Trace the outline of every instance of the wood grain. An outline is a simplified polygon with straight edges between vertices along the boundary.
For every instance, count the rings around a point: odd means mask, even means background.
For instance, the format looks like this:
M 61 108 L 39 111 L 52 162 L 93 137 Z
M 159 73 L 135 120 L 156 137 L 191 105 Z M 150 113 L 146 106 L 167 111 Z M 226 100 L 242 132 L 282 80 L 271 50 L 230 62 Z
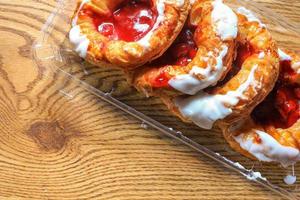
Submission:
M 143 125 L 137 120 L 101 101 L 81 87 L 78 83 L 67 79 L 63 73 L 54 73 L 50 68 L 38 66 L 32 59 L 32 44 L 39 36 L 41 28 L 57 2 L 53 0 L 0 0 L 0 145 L 0 199 L 126 199 L 130 200 L 141 199 L 165 200 L 182 199 L 190 200 L 195 199 L 281 199 L 279 196 L 253 183 L 249 182 L 243 177 L 221 166 L 209 159 Z M 184 124 L 171 115 L 156 98 L 146 99 L 129 87 L 121 73 L 117 70 L 101 69 L 84 64 L 86 72 L 77 64 L 82 61 L 69 55 L 69 61 L 60 67 L 68 71 L 77 77 L 108 93 L 114 87 L 112 95 L 168 126 L 178 129 L 200 143 L 250 168 L 253 166 L 274 183 L 300 194 L 296 186 L 288 187 L 281 182 L 287 170 L 270 164 L 263 164 L 251 161 L 230 150 L 218 131 L 204 131 L 192 125 Z M 300 10 L 300 2 L 291 0 L 279 1 L 263 0 L 264 5 L 275 9 L 283 15 L 297 23 L 300 16 L 294 9 Z M 62 19 L 61 24 L 55 27 L 55 36 L 50 39 L 57 43 L 64 40 L 66 30 L 63 26 L 67 21 Z

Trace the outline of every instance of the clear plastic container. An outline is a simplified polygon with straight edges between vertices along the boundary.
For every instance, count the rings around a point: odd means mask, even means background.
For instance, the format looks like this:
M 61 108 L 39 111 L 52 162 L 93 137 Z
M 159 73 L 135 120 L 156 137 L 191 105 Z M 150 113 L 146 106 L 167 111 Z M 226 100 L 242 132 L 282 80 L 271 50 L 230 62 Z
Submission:
M 77 54 L 72 51 L 72 47 L 68 39 L 68 32 L 71 27 L 71 20 L 76 8 L 76 1 L 72 0 L 59 0 L 56 7 L 41 30 L 41 34 L 33 46 L 33 51 L 34 59 L 40 69 L 51 69 L 51 73 L 55 73 L 58 78 L 57 85 L 57 90 L 70 102 L 82 101 L 77 98 L 79 88 L 93 94 L 98 98 L 99 104 L 110 104 L 134 118 L 136 123 L 141 124 L 142 128 L 156 129 L 161 134 L 168 136 L 160 139 L 172 142 L 171 138 L 176 141 L 176 145 L 180 143 L 188 146 L 201 154 L 205 155 L 215 160 L 219 164 L 210 163 L 210 167 L 217 171 L 216 167 L 220 170 L 232 169 L 234 175 L 228 175 L 228 179 L 239 173 L 245 177 L 245 181 L 253 181 L 266 188 L 289 199 L 296 199 L 300 198 L 300 192 L 298 189 L 298 183 L 291 186 L 284 183 L 283 179 L 287 174 L 291 172 L 291 168 L 285 169 L 278 165 L 270 163 L 262 163 L 250 160 L 233 151 L 227 144 L 218 130 L 213 130 L 205 131 L 193 125 L 185 124 L 175 117 L 171 115 L 158 99 L 154 98 L 147 98 L 137 92 L 127 84 L 125 78 L 120 70 L 95 67 L 83 61 Z M 280 47 L 294 50 L 300 52 L 300 28 L 298 22 L 293 22 L 267 8 L 269 4 L 262 2 L 230 0 L 226 2 L 234 9 L 238 7 L 243 6 L 253 11 L 267 26 L 272 33 L 274 38 L 278 41 Z M 295 165 L 295 175 L 300 174 L 300 169 Z M 290 8 L 289 12 L 296 12 Z M 151 130 L 148 134 L 155 134 Z M 46 73 L 50 70 L 42 70 Z M 261 176 L 257 173 L 260 172 Z

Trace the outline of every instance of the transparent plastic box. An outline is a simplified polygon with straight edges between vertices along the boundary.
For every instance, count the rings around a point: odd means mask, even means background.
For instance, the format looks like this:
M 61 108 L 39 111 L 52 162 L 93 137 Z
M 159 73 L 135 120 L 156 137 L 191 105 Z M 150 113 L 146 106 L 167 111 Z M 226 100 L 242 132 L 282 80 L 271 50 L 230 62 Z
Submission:
M 257 161 L 253 161 L 235 152 L 231 149 L 223 138 L 219 130 L 203 130 L 194 125 L 184 123 L 172 115 L 158 99 L 154 98 L 147 98 L 128 85 L 124 76 L 121 70 L 96 67 L 85 62 L 72 50 L 72 46 L 68 39 L 68 33 L 71 27 L 71 21 L 77 5 L 76 0 L 59 0 L 56 7 L 41 30 L 41 34 L 33 46 L 33 55 L 37 65 L 43 72 L 56 76 L 56 90 L 62 94 L 68 104 L 73 104 L 84 105 L 85 100 L 79 95 L 80 91 L 85 91 L 95 96 L 100 107 L 107 107 L 103 105 L 110 105 L 106 112 L 115 112 L 123 113 L 120 119 L 116 115 L 116 120 L 125 120 L 128 118 L 132 118 L 137 127 L 149 130 L 149 135 L 156 134 L 165 143 L 176 144 L 180 150 L 181 145 L 186 145 L 198 152 L 200 157 L 204 155 L 211 158 L 217 162 L 209 162 L 208 167 L 216 171 L 225 171 L 228 177 L 228 179 L 235 178 L 240 181 L 241 186 L 237 185 L 232 185 L 233 190 L 246 185 L 248 187 L 258 187 L 247 181 L 256 182 L 259 187 L 266 188 L 288 199 L 296 199 L 300 198 L 300 192 L 298 188 L 299 181 L 293 185 L 288 185 L 283 182 L 283 178 L 289 173 L 291 173 L 291 168 L 286 169 L 274 163 L 262 163 Z M 295 21 L 288 20 L 289 13 L 297 14 L 297 9 L 293 10 L 292 5 L 288 6 L 288 12 L 283 8 L 280 14 L 274 12 L 268 8 L 270 4 L 263 2 L 230 0 L 226 2 L 234 9 L 238 7 L 243 6 L 253 11 L 267 26 L 278 43 L 281 48 L 286 48 L 300 52 L 300 25 Z M 300 174 L 300 168 L 295 165 L 295 175 Z M 257 176 L 257 172 L 261 172 L 261 176 Z M 232 173 L 227 173 L 230 169 Z M 213 177 L 214 174 L 207 175 Z M 134 134 L 138 134 L 137 130 Z

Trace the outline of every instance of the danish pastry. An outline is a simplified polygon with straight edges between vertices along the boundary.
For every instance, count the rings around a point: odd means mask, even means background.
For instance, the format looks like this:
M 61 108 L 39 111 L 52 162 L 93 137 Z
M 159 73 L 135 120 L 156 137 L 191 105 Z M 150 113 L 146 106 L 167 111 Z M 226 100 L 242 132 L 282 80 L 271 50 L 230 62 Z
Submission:
M 205 91 L 201 91 L 195 95 L 191 96 L 181 96 L 174 98 L 167 96 L 162 97 L 163 100 L 173 112 L 185 121 L 190 121 L 205 129 L 211 129 L 216 122 L 221 123 L 231 123 L 244 117 L 250 114 L 253 109 L 264 99 L 273 88 L 279 73 L 279 60 L 277 50 L 277 46 L 266 27 L 247 10 L 244 8 L 238 8 L 238 18 L 237 55 L 232 68 L 223 81 L 218 83 L 217 87 L 212 87 Z
M 163 54 L 166 49 L 170 46 L 181 30 L 187 17 L 190 6 L 189 0 L 96 0 L 82 0 L 78 2 L 77 11 L 73 19 L 72 29 L 70 31 L 69 38 L 79 55 L 84 58 L 89 62 L 99 66 L 119 67 L 126 70 L 134 68 L 152 60 Z
M 297 77 L 300 73 L 298 69 L 300 61 L 300 56 L 290 51 L 285 51 L 279 50 L 281 71 L 280 75 L 275 87 L 265 100 L 261 104 L 256 107 L 250 116 L 243 120 L 231 125 L 222 127 L 226 139 L 235 150 L 251 158 L 269 162 L 278 162 L 285 166 L 293 164 L 300 159 L 300 91 L 300 85 L 297 79 L 295 81 L 294 77 Z
M 265 25 L 248 10 L 242 7 L 234 11 L 220 0 L 195 0 L 192 5 L 189 0 L 80 0 L 69 36 L 70 40 L 75 46 L 75 50 L 81 57 L 94 64 L 100 66 L 121 67 L 130 77 L 130 82 L 139 90 L 149 96 L 159 96 L 173 113 L 180 117 L 184 121 L 195 124 L 205 129 L 211 129 L 215 124 L 222 129 L 224 137 L 235 150 L 248 157 L 268 162 L 274 161 L 286 166 L 294 163 L 300 159 L 300 56 L 295 52 L 279 49 Z M 148 65 L 138 67 L 148 62 Z
M 230 70 L 235 50 L 235 39 L 237 36 L 237 17 L 233 10 L 226 5 L 220 0 L 198 0 L 193 4 L 188 21 L 180 35 L 171 47 L 162 57 L 145 67 L 136 70 L 133 76 L 133 85 L 140 91 L 144 92 L 148 96 L 152 95 L 161 96 L 161 94 L 166 94 L 170 95 L 179 93 L 192 95 L 209 86 L 217 84 L 218 81 L 223 79 L 229 70 Z

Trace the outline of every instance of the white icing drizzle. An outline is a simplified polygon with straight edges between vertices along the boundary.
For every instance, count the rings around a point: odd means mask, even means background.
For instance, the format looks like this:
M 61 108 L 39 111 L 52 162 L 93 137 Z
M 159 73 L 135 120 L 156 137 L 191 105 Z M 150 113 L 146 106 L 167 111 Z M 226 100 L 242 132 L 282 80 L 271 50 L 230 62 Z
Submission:
M 148 30 L 150 26 L 149 25 L 145 23 L 141 23 L 139 19 L 134 25 L 134 27 L 133 28 L 138 31 L 140 32 L 144 32 Z M 139 17 L 146 17 L 150 18 L 152 17 L 148 11 L 144 10 L 142 10 L 139 15 Z
M 225 45 L 223 45 L 218 57 L 214 58 L 216 59 L 216 65 L 211 67 L 210 63 L 207 63 L 207 67 L 204 69 L 197 66 L 193 67 L 189 74 L 181 75 L 176 76 L 170 80 L 169 80 L 168 84 L 175 89 L 181 92 L 186 94 L 193 95 L 200 91 L 201 90 L 217 83 L 221 77 L 226 67 L 223 66 L 223 59 L 226 55 L 229 48 Z M 207 58 L 210 57 L 214 57 L 213 53 L 212 52 L 208 52 L 207 54 Z M 197 75 L 202 77 L 206 77 L 201 80 L 197 76 Z M 209 59 L 206 60 L 209 61 Z
M 147 24 L 145 24 L 135 23 L 133 28 L 138 31 L 141 32 L 147 31 L 150 26 Z
M 292 60 L 291 56 L 290 56 L 280 49 L 278 49 L 278 53 L 279 55 L 280 61 L 292 61 Z M 292 64 L 292 66 L 291 66 L 294 71 L 299 74 L 300 74 L 300 62 L 295 62 L 297 63 Z
M 214 24 L 217 35 L 224 41 L 231 39 L 233 39 L 237 37 L 238 29 L 238 20 L 236 15 L 231 8 L 224 4 L 222 0 L 216 0 L 212 3 L 214 8 L 211 15 L 213 24 Z
M 232 113 L 231 106 L 237 105 L 240 100 L 245 98 L 243 94 L 250 86 L 256 87 L 257 86 L 254 75 L 258 65 L 255 65 L 251 70 L 247 79 L 236 91 L 230 91 L 226 94 L 222 95 L 212 95 L 204 92 L 200 92 L 196 95 L 188 97 L 179 97 L 175 99 L 175 104 L 183 116 L 192 121 L 197 125 L 205 129 L 212 129 L 214 122 L 220 119 L 223 119 Z
M 257 180 L 255 179 L 260 178 L 266 181 L 266 178 L 262 176 L 260 172 L 254 172 L 252 171 L 251 175 L 246 176 L 248 180 Z
M 83 0 L 75 16 L 72 21 L 72 27 L 69 33 L 69 37 L 70 41 L 74 46 L 75 47 L 75 51 L 79 54 L 80 57 L 85 58 L 87 54 L 88 47 L 90 42 L 88 38 L 85 35 L 81 34 L 81 30 L 79 25 L 77 25 L 78 18 L 78 14 L 79 12 L 85 4 L 89 2 L 91 0 Z
M 142 10 L 139 15 L 139 17 L 149 17 L 150 19 L 151 16 L 149 12 L 150 11 L 144 10 Z
M 297 178 L 295 175 L 294 165 L 292 165 L 292 174 L 288 174 L 284 179 L 284 182 L 288 185 L 292 185 L 296 182 Z
M 287 61 L 285 60 L 289 61 L 293 59 L 283 51 L 280 49 L 278 49 L 278 53 L 279 55 L 280 61 Z
M 104 27 L 110 25 L 108 26 L 113 26 L 113 24 L 111 23 L 102 23 L 102 24 L 98 26 L 98 31 L 101 32 L 103 31 Z
M 238 13 L 243 15 L 246 16 L 249 22 L 258 22 L 261 27 L 266 27 L 266 25 L 261 22 L 252 12 L 244 7 L 239 7 L 237 10 Z
M 299 74 L 300 74 L 300 62 L 297 62 L 292 65 L 292 69 L 295 69 L 293 70 Z
M 297 178 L 297 177 L 292 175 L 288 175 L 284 178 L 284 182 L 288 185 L 292 185 L 296 182 Z
M 150 42 L 151 37 L 153 34 L 153 33 L 160 25 L 164 20 L 165 18 L 164 14 L 165 8 L 165 0 L 159 0 L 157 3 L 157 7 L 158 15 L 157 19 L 151 30 L 141 39 L 138 41 L 136 42 L 140 45 L 146 50 L 150 48 L 151 47 Z M 179 1 L 181 0 L 177 0 Z
M 75 50 L 79 55 L 80 57 L 84 58 L 86 57 L 88 48 L 90 41 L 86 36 L 86 35 L 81 34 L 80 26 L 78 25 L 76 25 L 70 30 L 69 35 L 70 42 L 74 45 L 75 49 Z
M 260 137 L 261 141 L 261 143 L 254 143 L 252 138 L 245 139 L 243 134 L 241 134 L 233 138 L 240 144 L 241 148 L 242 148 L 247 151 L 259 160 L 262 161 L 268 162 L 272 162 L 272 161 L 281 163 L 282 166 L 286 167 L 295 163 L 299 160 L 300 160 L 300 153 L 298 149 L 281 145 L 278 141 L 277 141 L 270 135 L 262 131 L 256 130 L 254 130 L 256 134 Z
M 77 25 L 78 17 L 79 12 L 81 11 L 83 7 L 86 3 L 90 2 L 90 0 L 82 0 L 81 5 L 80 5 L 76 14 L 72 21 L 72 25 L 73 27 Z
M 234 165 L 241 169 L 243 169 L 247 171 L 248 173 L 249 174 L 242 173 L 247 179 L 252 181 L 257 179 L 258 178 L 262 179 L 263 180 L 267 181 L 267 178 L 263 177 L 260 172 L 254 172 L 256 171 L 246 169 L 245 167 L 238 162 L 234 162 L 223 156 L 222 157 L 222 158 Z M 222 156 L 218 153 L 215 153 L 220 156 Z
M 265 52 L 261 52 L 258 56 L 259 59 L 263 59 L 265 56 Z
M 190 0 L 190 4 L 193 5 L 195 2 L 195 0 Z
M 144 47 L 144 50 L 146 50 L 150 48 L 151 47 L 150 42 L 151 37 L 156 29 L 157 29 L 164 20 L 165 18 L 164 11 L 165 13 L 165 3 L 173 4 L 174 5 L 178 7 L 182 7 L 184 5 L 185 1 L 186 0 L 159 0 L 157 3 L 157 7 L 158 15 L 157 19 L 151 30 L 141 39 L 138 41 L 136 42 L 143 47 Z

